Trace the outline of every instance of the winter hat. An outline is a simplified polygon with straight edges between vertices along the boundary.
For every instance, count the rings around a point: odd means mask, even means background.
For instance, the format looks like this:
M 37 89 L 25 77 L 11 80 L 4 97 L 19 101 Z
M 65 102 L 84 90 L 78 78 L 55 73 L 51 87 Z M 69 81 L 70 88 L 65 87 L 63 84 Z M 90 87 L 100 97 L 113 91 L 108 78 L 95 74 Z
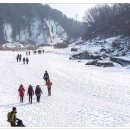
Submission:
M 16 107 L 13 107 L 12 110 L 15 111 L 16 109 Z
M 21 87 L 23 87 L 22 83 L 20 86 Z

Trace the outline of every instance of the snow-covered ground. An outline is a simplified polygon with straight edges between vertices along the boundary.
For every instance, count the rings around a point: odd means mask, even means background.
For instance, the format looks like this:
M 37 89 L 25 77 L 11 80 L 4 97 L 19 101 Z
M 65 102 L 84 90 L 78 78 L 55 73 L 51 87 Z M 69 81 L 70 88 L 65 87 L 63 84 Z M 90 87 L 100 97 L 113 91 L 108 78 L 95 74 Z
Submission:
M 102 68 L 91 66 L 85 66 L 83 61 L 79 63 L 74 60 L 69 60 L 70 52 L 69 48 L 65 49 L 53 49 L 46 46 L 44 54 L 35 55 L 33 54 L 29 57 L 30 61 L 28 65 L 24 65 L 16 62 L 16 56 L 19 52 L 0 52 L 0 104 L 0 127 L 10 127 L 10 125 L 7 121 L 7 114 L 15 105 L 17 108 L 17 117 L 23 120 L 23 123 L 28 127 L 97 127 L 130 127 L 130 67 L 122 67 Z M 38 83 L 41 87 L 43 92 L 40 103 L 36 103 L 36 96 L 33 97 L 33 104 L 28 103 L 27 89 L 29 84 L 36 86 Z M 52 96 L 48 97 L 47 94 L 47 89 L 44 81 L 42 77 L 46 69 L 49 72 L 51 80 L 53 84 L 52 89 Z M 25 86 L 26 91 L 25 96 L 24 103 L 19 103 L 18 88 L 21 83 Z M 25 56 L 25 52 L 21 52 L 22 55 Z

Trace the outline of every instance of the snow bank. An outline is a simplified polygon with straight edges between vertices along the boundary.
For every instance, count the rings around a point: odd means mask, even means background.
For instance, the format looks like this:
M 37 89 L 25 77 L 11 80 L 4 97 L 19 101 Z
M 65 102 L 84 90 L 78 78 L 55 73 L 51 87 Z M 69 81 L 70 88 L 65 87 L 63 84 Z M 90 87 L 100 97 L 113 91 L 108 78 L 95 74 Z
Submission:
M 21 44 L 17 42 L 15 43 L 7 43 L 2 45 L 3 48 L 24 48 L 24 45 Z

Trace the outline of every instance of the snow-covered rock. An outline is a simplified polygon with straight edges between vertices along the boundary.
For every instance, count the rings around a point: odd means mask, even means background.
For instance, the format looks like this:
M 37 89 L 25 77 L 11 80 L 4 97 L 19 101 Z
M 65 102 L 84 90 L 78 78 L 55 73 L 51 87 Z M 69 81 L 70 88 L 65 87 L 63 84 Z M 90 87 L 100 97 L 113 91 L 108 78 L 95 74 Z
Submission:
M 77 41 L 75 41 L 68 47 L 72 48 L 75 47 L 73 48 L 78 48 L 78 50 L 77 54 L 72 55 L 72 58 L 70 59 L 93 59 L 91 60 L 95 59 L 95 55 L 100 56 L 98 57 L 99 61 L 101 59 L 103 59 L 101 60 L 106 59 L 111 63 L 110 57 L 121 57 L 121 56 L 125 57 L 129 57 L 130 55 L 130 37 L 129 37 L 118 36 L 109 38 L 103 39 L 101 39 L 98 37 L 94 39 L 86 41 L 84 41 L 81 39 L 77 39 Z M 83 51 L 87 51 L 88 53 L 86 56 L 82 55 L 84 56 L 80 55 L 85 52 Z M 126 63 L 124 60 L 125 63 L 121 63 L 123 64 L 122 66 L 130 65 L 128 64 L 130 63 Z M 115 62 L 115 60 L 111 60 L 114 62 Z M 120 62 L 119 60 L 118 64 Z M 80 43 L 82 44 L 77 44 Z M 91 65 L 91 62 L 90 63 Z
M 21 44 L 17 42 L 15 43 L 7 43 L 2 45 L 3 48 L 24 48 L 24 45 Z

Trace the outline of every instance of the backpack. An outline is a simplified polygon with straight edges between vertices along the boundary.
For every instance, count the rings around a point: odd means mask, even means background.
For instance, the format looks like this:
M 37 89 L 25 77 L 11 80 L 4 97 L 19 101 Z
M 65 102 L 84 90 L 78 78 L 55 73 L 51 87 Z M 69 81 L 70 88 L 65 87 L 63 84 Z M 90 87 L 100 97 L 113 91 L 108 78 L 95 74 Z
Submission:
M 7 121 L 10 122 L 11 122 L 11 119 L 13 114 L 10 112 L 8 112 L 7 117 Z
M 41 88 L 37 87 L 35 91 L 36 96 L 41 96 L 42 91 Z
M 11 112 L 8 112 L 7 117 L 7 121 L 11 123 L 16 121 L 16 117 L 15 113 Z
M 29 94 L 33 94 L 33 88 L 31 87 L 29 87 L 28 92 Z
M 50 88 L 51 88 L 52 82 L 50 81 L 46 83 L 47 87 Z
M 22 121 L 23 120 L 18 120 L 16 127 L 25 127 L 25 126 Z
M 41 91 L 40 88 L 37 88 L 36 91 L 37 94 L 40 94 Z
M 43 78 L 45 79 L 49 79 L 49 77 L 48 73 L 45 73 Z

